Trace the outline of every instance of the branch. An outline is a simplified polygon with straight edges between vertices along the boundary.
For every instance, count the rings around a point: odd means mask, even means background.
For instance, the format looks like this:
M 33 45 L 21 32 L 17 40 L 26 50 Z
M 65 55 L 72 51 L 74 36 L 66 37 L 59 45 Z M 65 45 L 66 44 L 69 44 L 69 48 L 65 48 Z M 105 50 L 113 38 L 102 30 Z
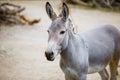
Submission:
M 5 6 L 6 5 L 15 7 L 20 8 L 21 6 L 10 3 L 1 3 L 0 6 L 1 8 L 1 6 Z

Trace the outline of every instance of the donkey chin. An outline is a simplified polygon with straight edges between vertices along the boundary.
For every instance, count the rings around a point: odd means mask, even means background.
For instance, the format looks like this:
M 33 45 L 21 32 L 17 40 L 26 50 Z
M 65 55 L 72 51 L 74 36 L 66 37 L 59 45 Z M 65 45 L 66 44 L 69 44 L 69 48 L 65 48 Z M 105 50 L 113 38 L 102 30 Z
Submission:
M 55 59 L 57 55 L 61 53 L 61 50 L 56 50 L 52 52 L 47 53 L 49 52 L 45 52 L 45 55 L 48 61 L 54 61 L 54 59 Z

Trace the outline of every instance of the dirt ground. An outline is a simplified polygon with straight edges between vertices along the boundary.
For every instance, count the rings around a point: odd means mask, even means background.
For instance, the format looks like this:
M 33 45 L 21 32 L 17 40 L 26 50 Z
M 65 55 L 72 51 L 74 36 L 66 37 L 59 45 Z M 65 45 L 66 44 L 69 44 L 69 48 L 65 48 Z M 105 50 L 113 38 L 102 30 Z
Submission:
M 44 52 L 47 46 L 47 38 L 48 36 L 46 31 L 49 26 L 51 22 L 47 15 L 45 11 L 45 4 L 46 0 L 45 1 L 41 0 L 42 1 L 13 1 L 13 3 L 16 3 L 21 5 L 26 6 L 26 10 L 23 14 L 30 17 L 31 19 L 36 18 L 41 18 L 42 20 L 40 23 L 32 26 L 4 26 L 0 27 L 0 80 L 64 80 L 64 75 L 62 71 L 60 70 L 59 66 L 59 62 L 60 56 L 59 56 L 52 62 L 47 61 L 44 55 Z M 84 31 L 93 27 L 99 24 L 110 24 L 114 25 L 120 29 L 120 13 L 110 12 L 101 11 L 97 10 L 83 9 L 76 7 L 71 7 L 70 10 L 71 15 L 73 22 L 77 26 L 77 31 Z M 51 0 L 51 4 L 52 4 L 56 12 L 58 13 L 60 12 L 59 8 L 60 6 L 60 2 L 58 1 L 53 1 Z M 98 74 L 97 73 L 95 74 L 89 74 L 87 80 L 101 80 Z M 119 71 L 119 75 L 117 80 L 120 80 L 120 70 L 118 67 Z

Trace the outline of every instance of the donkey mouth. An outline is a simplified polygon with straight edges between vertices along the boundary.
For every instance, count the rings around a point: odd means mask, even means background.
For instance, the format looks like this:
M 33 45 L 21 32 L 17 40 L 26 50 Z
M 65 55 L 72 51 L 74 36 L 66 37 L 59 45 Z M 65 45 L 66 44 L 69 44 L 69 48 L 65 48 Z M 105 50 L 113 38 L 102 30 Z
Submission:
M 47 57 L 47 60 L 50 61 L 54 61 L 55 58 L 53 57 Z

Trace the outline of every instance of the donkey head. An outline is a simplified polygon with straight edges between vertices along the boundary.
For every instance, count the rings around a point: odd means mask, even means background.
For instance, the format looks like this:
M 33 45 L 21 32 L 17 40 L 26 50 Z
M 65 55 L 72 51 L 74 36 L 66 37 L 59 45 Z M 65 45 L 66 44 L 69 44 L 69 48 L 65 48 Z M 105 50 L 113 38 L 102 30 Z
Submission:
M 45 55 L 47 58 L 47 60 L 52 61 L 54 60 L 56 56 L 62 52 L 62 50 L 63 50 L 67 47 L 69 35 L 68 37 L 68 28 L 70 24 L 70 19 L 68 18 L 69 14 L 68 8 L 66 4 L 64 3 L 63 2 L 62 11 L 58 17 L 55 12 L 54 12 L 52 7 L 48 1 L 46 4 L 46 11 L 49 17 L 52 21 L 51 25 L 50 26 L 47 31 L 48 31 L 49 36 L 48 41 L 48 46 L 46 52 L 45 50 Z

